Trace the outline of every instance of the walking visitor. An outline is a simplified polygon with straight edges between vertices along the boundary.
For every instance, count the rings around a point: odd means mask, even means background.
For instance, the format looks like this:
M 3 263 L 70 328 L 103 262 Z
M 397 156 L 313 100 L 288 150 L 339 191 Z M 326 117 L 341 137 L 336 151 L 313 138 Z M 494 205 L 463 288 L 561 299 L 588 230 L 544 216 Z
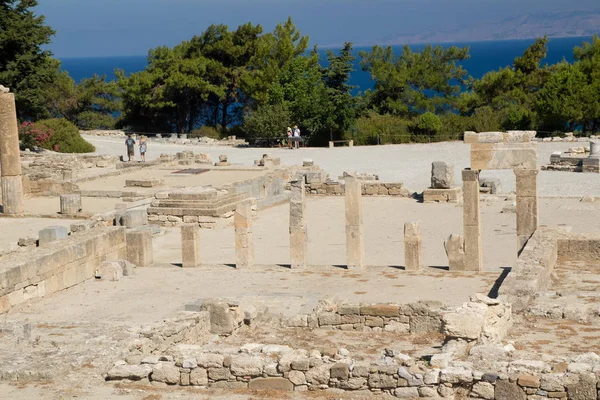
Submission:
M 145 162 L 145 156 L 147 149 L 147 140 L 146 136 L 142 136 L 140 140 L 140 154 L 142 162 Z
M 301 134 L 300 130 L 297 125 L 296 126 L 295 124 L 293 133 L 294 143 L 295 148 L 298 149 L 299 147 L 299 142 L 301 139 Z
M 134 139 L 130 136 L 132 135 L 128 135 L 128 137 L 125 142 L 127 150 L 128 159 L 128 163 L 132 161 L 132 157 L 134 157 L 134 147 L 136 143 Z

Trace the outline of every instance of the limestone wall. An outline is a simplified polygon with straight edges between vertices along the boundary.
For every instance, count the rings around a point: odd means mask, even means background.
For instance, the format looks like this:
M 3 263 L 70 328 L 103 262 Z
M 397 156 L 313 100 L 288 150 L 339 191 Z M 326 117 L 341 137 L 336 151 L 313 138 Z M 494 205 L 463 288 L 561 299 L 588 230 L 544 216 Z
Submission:
M 96 268 L 102 261 L 122 259 L 126 259 L 126 251 L 125 228 L 115 227 L 98 227 L 72 235 L 67 238 L 24 252 L 14 253 L 0 258 L 0 312 L 6 312 L 11 308 L 33 298 L 43 297 L 78 284 L 94 277 Z
M 332 305 L 325 307 L 313 314 L 298 316 L 286 321 L 286 325 L 292 327 L 307 327 L 311 329 L 321 328 L 325 329 L 367 331 L 379 332 L 384 331 L 417 334 L 442 332 L 442 304 L 438 302 L 421 302 L 412 304 L 354 304 Z
M 375 181 L 377 182 L 362 182 L 362 196 L 388 196 L 411 197 L 412 193 L 404 187 L 403 183 L 383 183 Z M 315 195 L 345 195 L 345 184 L 335 181 L 327 181 L 325 182 L 312 182 L 306 184 L 306 192 Z
M 317 391 L 331 389 L 367 394 L 387 394 L 400 398 L 460 399 L 535 400 L 554 398 L 585 400 L 597 399 L 599 381 L 597 374 L 600 370 L 600 357 L 593 353 L 583 354 L 561 362 L 526 359 L 513 359 L 514 348 L 499 346 L 476 346 L 468 350 L 468 361 L 459 359 L 450 352 L 436 353 L 429 361 L 417 359 L 392 348 L 385 349 L 379 357 L 363 359 L 343 348 L 294 349 L 284 345 L 251 343 L 238 347 L 214 347 L 203 351 L 201 346 L 180 344 L 169 350 L 168 354 L 157 352 L 150 354 L 143 353 L 147 342 L 136 343 L 138 355 L 127 357 L 133 363 L 119 362 L 106 374 L 107 381 L 124 379 L 161 384 L 215 388 L 284 391 Z

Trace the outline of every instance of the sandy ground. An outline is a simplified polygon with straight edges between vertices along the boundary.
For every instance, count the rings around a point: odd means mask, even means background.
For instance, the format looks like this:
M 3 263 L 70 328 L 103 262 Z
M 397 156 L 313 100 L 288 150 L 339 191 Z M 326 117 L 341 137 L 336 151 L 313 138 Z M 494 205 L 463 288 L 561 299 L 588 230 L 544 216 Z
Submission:
M 282 163 L 289 165 L 301 165 L 303 160 L 309 158 L 326 171 L 335 179 L 346 170 L 356 170 L 360 172 L 378 174 L 383 182 L 403 182 L 409 189 L 420 192 L 430 185 L 431 162 L 436 161 L 445 161 L 455 165 L 455 183 L 460 185 L 461 179 L 460 170 L 470 165 L 470 146 L 460 142 L 449 142 L 429 144 L 416 144 L 373 146 L 322 148 L 302 148 L 297 150 L 281 149 L 214 147 L 191 145 L 180 145 L 150 142 L 148 148 L 147 159 L 157 159 L 161 153 L 173 154 L 186 150 L 209 153 L 214 161 L 221 154 L 227 154 L 230 162 L 250 166 L 265 153 L 281 158 Z M 579 196 L 588 195 L 600 196 L 600 174 L 541 171 L 539 177 L 540 194 L 546 196 Z M 124 139 L 107 137 L 85 136 L 85 138 L 96 146 L 98 154 L 123 155 L 125 150 Z M 582 146 L 586 143 L 540 142 L 539 147 L 539 166 L 549 163 L 550 155 L 555 151 L 565 151 L 572 147 Z M 496 177 L 501 179 L 504 191 L 515 191 L 515 179 L 513 171 L 485 171 L 481 174 L 482 178 Z
M 403 231 L 405 222 L 420 221 L 423 244 L 423 261 L 426 266 L 444 267 L 448 265 L 443 243 L 451 233 L 462 233 L 462 207 L 454 204 L 423 204 L 411 199 L 387 197 L 363 197 L 363 205 L 365 236 L 365 261 L 367 265 L 393 267 L 402 267 L 404 263 Z M 307 220 L 309 241 L 308 252 L 308 264 L 315 266 L 346 265 L 344 197 L 329 197 L 309 196 L 307 203 Z M 516 260 L 516 213 L 502 213 L 503 208 L 512 204 L 513 200 L 505 201 L 503 197 L 484 196 L 481 202 L 483 257 L 485 269 L 490 271 L 513 265 Z M 289 264 L 289 205 L 281 205 L 260 212 L 253 222 L 256 262 L 260 264 Z M 551 226 L 562 224 L 572 226 L 574 232 L 600 232 L 600 225 L 588 222 L 600 219 L 600 203 L 582 203 L 575 199 L 540 199 L 540 223 Z M 202 230 L 200 242 L 202 262 L 209 264 L 235 264 L 234 233 L 232 226 L 221 229 Z M 156 263 L 181 263 L 181 241 L 179 228 L 168 228 L 166 235 L 156 239 L 154 245 Z
M 81 190 L 122 190 L 153 193 L 170 187 L 213 186 L 217 187 L 263 175 L 265 171 L 242 171 L 210 170 L 206 172 L 198 174 L 180 174 L 175 172 L 187 169 L 203 169 L 203 165 L 197 164 L 190 166 L 181 166 L 172 168 L 156 167 L 151 167 L 136 171 L 125 173 L 121 175 L 101 178 L 92 181 L 82 182 L 78 184 Z M 125 185 L 127 180 L 143 180 L 146 179 L 164 179 L 164 185 L 151 188 L 131 187 L 127 188 Z
M 32 197 L 24 199 L 24 207 L 25 213 L 35 215 L 50 215 L 54 214 L 58 215 L 60 212 L 60 196 L 54 197 Z M 115 205 L 122 202 L 121 199 L 109 198 L 88 198 L 82 197 L 82 213 L 91 215 L 115 210 Z
M 20 238 L 32 237 L 37 238 L 40 230 L 49 226 L 63 226 L 68 227 L 77 220 L 63 219 L 37 218 L 7 218 L 0 218 L 0 254 L 10 250 L 14 250 L 18 248 L 17 243 Z

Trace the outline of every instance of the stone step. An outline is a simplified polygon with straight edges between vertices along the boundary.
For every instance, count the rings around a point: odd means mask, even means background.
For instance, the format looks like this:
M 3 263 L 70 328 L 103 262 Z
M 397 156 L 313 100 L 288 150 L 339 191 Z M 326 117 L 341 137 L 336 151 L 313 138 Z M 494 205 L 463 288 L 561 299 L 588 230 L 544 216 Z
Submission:
M 170 208 L 213 208 L 218 207 L 232 203 L 236 203 L 247 198 L 247 193 L 240 193 L 238 194 L 225 195 L 212 200 L 205 200 L 201 201 L 189 200 L 180 200 L 166 199 L 154 200 L 151 207 Z
M 217 190 L 213 188 L 194 188 L 192 189 L 182 189 L 175 191 L 169 192 L 167 198 L 170 200 L 193 200 L 200 201 L 213 199 L 217 198 L 218 194 Z

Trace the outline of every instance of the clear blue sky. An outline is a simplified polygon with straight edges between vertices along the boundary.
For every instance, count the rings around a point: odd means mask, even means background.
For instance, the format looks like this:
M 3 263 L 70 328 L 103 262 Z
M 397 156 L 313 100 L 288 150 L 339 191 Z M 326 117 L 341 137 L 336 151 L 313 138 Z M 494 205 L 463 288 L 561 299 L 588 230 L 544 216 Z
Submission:
M 356 44 L 372 44 L 399 33 L 417 33 L 421 30 L 450 27 L 476 20 L 495 20 L 532 12 L 545 11 L 596 10 L 600 8 L 600 0 L 238 0 L 41 0 L 36 12 L 46 16 L 48 24 L 58 31 L 50 48 L 59 57 L 71 57 L 143 55 L 151 48 L 162 45 L 172 46 L 202 32 L 211 24 L 224 23 L 232 28 L 249 21 L 263 26 L 266 31 L 271 31 L 276 24 L 291 16 L 304 35 L 310 35 L 312 45 L 328 46 L 350 41 Z

